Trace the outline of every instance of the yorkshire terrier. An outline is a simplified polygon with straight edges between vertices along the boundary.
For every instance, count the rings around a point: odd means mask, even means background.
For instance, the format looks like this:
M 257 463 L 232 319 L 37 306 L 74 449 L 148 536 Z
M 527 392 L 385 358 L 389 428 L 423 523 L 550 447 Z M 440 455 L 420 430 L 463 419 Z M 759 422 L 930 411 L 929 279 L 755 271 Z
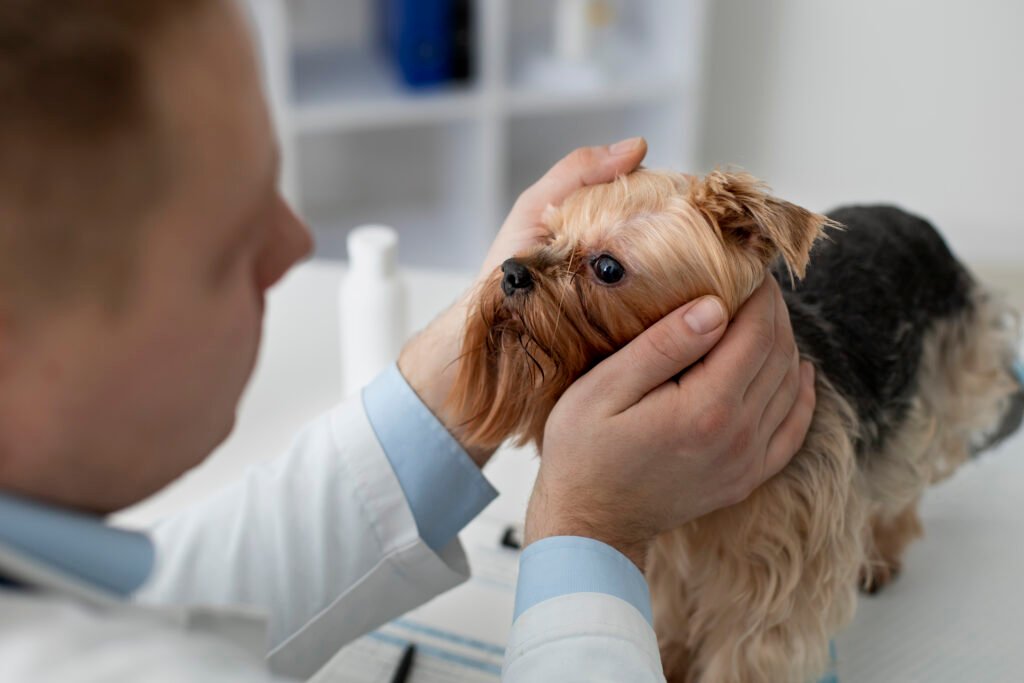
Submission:
M 718 295 L 732 316 L 768 274 L 781 284 L 800 354 L 816 366 L 817 405 L 806 441 L 786 468 L 743 501 L 659 536 L 649 554 L 647 569 L 664 669 L 670 681 L 808 683 L 827 670 L 830 638 L 853 617 L 857 586 L 874 591 L 898 573 L 904 548 L 923 532 L 916 509 L 925 487 L 950 475 L 965 460 L 1014 431 L 1022 420 L 1024 393 L 1012 370 L 1018 342 L 1017 316 L 960 264 L 927 221 L 889 206 L 854 206 L 824 216 L 771 196 L 764 185 L 746 173 L 715 171 L 702 178 L 671 172 L 640 170 L 608 184 L 583 188 L 545 215 L 547 243 L 506 261 L 480 289 L 465 332 L 459 374 L 450 401 L 462 417 L 470 445 L 494 447 L 511 437 L 541 446 L 545 422 L 556 401 L 575 379 L 672 310 L 701 295 Z

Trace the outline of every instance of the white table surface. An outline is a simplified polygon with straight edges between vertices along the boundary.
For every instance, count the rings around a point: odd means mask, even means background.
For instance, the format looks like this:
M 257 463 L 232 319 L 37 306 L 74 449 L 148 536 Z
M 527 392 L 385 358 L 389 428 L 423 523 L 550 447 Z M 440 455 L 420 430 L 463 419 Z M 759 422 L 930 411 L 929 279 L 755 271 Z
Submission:
M 840 680 L 844 683 L 915 682 L 1024 682 L 1024 437 L 1019 435 L 996 451 L 963 468 L 952 480 L 929 492 L 921 510 L 927 537 L 910 547 L 902 576 L 878 596 L 861 599 L 855 622 L 837 638 Z M 304 422 L 333 406 L 340 397 L 336 292 L 342 269 L 338 263 L 315 261 L 297 268 L 270 294 L 263 346 L 253 379 L 243 396 L 234 433 L 205 463 L 156 496 L 118 515 L 115 521 L 130 526 L 144 526 L 208 494 L 232 479 L 246 466 L 279 455 Z M 484 521 L 521 519 L 537 463 L 528 452 L 503 451 L 487 466 L 486 473 L 502 494 L 483 514 Z M 453 300 L 469 282 L 469 274 L 407 271 L 411 329 L 419 329 Z

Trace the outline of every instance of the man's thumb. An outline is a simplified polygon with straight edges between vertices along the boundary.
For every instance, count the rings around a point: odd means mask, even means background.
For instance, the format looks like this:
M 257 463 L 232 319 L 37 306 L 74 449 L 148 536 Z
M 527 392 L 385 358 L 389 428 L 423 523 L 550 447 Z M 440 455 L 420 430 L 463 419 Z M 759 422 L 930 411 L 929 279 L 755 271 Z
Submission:
M 716 296 L 704 296 L 676 309 L 642 333 L 621 350 L 602 362 L 588 374 L 599 386 L 597 395 L 608 401 L 613 414 L 620 413 L 635 404 L 648 393 L 692 365 L 707 353 L 722 336 L 727 318 L 724 305 Z

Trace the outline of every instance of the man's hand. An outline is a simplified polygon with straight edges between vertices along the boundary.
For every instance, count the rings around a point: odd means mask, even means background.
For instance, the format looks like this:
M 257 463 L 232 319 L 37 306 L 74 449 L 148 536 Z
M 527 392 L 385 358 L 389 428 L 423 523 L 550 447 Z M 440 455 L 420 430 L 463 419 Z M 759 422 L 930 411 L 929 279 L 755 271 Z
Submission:
M 609 182 L 619 175 L 634 171 L 647 152 L 646 142 L 641 138 L 632 138 L 612 145 L 577 149 L 553 166 L 546 174 L 519 197 L 489 251 L 480 272 L 480 278 L 486 278 L 506 259 L 523 252 L 540 243 L 546 234 L 541 222 L 542 214 L 549 205 L 559 205 L 574 191 L 584 186 Z M 458 370 L 457 366 L 466 316 L 473 288 L 460 301 L 443 313 L 405 346 L 399 358 L 399 369 L 420 398 L 458 440 L 459 436 L 458 418 L 445 413 L 444 406 Z M 483 466 L 493 451 L 474 451 L 469 454 L 479 466 Z
M 593 537 L 620 550 L 642 568 L 646 552 L 655 535 L 712 511 L 744 500 L 753 490 L 784 467 L 803 443 L 815 405 L 813 366 L 799 359 L 786 307 L 777 284 L 770 276 L 743 306 L 727 329 L 724 308 L 715 297 L 704 297 L 674 311 L 577 381 L 560 399 L 547 422 L 540 472 L 527 514 L 526 543 L 557 534 Z M 677 383 L 673 378 L 688 367 Z

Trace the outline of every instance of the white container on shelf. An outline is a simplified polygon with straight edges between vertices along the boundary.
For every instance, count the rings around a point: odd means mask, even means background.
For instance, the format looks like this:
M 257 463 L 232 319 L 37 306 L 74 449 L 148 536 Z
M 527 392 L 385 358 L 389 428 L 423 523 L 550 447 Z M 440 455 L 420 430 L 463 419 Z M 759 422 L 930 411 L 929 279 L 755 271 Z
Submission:
M 352 229 L 347 238 L 349 268 L 341 281 L 339 295 L 339 310 L 342 395 L 347 397 L 356 393 L 397 358 L 406 336 L 406 293 L 397 268 L 398 234 L 393 228 L 380 225 L 367 225 Z

